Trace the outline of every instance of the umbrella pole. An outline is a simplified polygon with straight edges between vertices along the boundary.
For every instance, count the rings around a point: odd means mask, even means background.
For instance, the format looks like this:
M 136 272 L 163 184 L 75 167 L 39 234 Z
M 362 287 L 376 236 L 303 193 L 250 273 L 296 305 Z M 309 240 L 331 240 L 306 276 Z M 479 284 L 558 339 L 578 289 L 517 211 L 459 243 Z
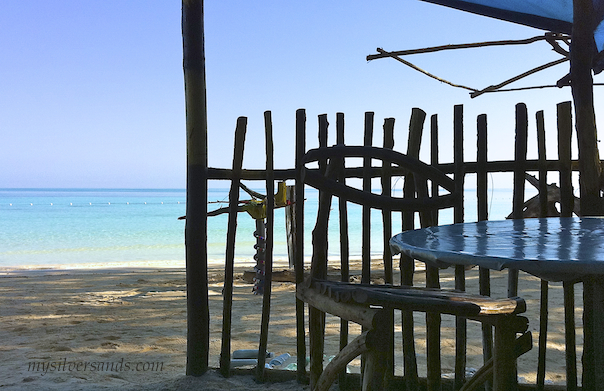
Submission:
M 572 35 L 571 64 L 571 85 L 575 108 L 577 137 L 578 141 L 580 178 L 581 211 L 583 215 L 604 215 L 604 209 L 600 193 L 600 176 L 601 170 L 597 139 L 593 94 L 593 80 L 591 71 L 593 51 L 593 7 L 592 0 L 574 0 L 573 10 L 574 16 Z

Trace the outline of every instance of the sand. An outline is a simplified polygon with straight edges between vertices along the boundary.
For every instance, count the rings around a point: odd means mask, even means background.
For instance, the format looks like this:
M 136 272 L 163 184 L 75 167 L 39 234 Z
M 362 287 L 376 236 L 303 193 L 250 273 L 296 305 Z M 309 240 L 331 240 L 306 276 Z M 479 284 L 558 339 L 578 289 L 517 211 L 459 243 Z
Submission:
M 274 384 L 258 384 L 249 376 L 234 376 L 225 380 L 213 370 L 198 378 L 185 376 L 186 348 L 186 304 L 185 273 L 182 268 L 137 267 L 95 268 L 32 270 L 17 269 L 0 271 L 0 389 L 5 390 L 30 389 L 60 391 L 110 389 L 143 390 L 304 390 L 308 388 L 293 382 Z M 252 286 L 243 280 L 242 273 L 249 265 L 237 267 L 237 278 L 234 287 L 232 349 L 258 349 L 262 296 L 252 295 Z M 273 286 L 271 317 L 268 350 L 276 355 L 288 353 L 295 357 L 295 284 L 277 281 Z M 561 284 L 553 283 L 550 287 L 550 311 L 548 344 L 547 379 L 548 384 L 565 384 L 564 329 Z M 521 273 L 520 294 L 527 300 L 529 320 L 535 348 L 519 360 L 520 381 L 534 383 L 537 363 L 539 279 Z M 218 266 L 210 271 L 211 348 L 209 365 L 217 368 L 221 343 L 222 295 L 223 274 Z M 453 317 L 443 317 L 443 372 L 452 372 L 454 342 Z M 480 344 L 480 324 L 469 322 L 468 368 L 478 368 L 482 362 Z M 339 319 L 327 316 L 326 358 L 337 353 Z M 417 352 L 419 356 L 420 376 L 425 376 L 425 346 L 422 333 L 423 314 L 418 314 Z M 576 312 L 578 355 L 580 362 L 581 326 L 581 284 L 576 286 Z M 493 295 L 505 295 L 506 272 L 493 272 Z M 467 286 L 468 291 L 477 292 L 477 271 L 469 270 Z M 453 279 L 451 271 L 443 271 L 443 287 L 452 286 Z M 348 369 L 357 373 L 359 363 L 355 360 Z M 415 280 L 421 285 L 424 276 L 420 269 Z M 397 332 L 397 350 L 403 344 Z M 360 333 L 359 327 L 352 327 L 351 334 Z M 397 374 L 401 375 L 401 367 L 397 366 Z M 107 370 L 112 363 L 114 370 Z

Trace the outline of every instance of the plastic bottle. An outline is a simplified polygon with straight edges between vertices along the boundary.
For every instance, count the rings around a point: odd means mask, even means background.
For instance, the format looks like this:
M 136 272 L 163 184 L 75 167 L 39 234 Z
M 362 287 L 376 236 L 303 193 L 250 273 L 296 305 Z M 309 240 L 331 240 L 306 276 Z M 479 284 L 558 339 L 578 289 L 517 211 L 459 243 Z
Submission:
M 281 365 L 291 357 L 289 353 L 284 353 L 274 358 L 269 362 L 269 366 L 272 368 Z

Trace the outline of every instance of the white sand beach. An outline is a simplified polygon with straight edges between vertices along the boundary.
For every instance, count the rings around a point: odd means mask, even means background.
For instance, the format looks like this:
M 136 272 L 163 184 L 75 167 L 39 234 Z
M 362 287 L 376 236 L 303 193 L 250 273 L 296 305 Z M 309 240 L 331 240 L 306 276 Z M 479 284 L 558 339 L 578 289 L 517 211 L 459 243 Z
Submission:
M 185 273 L 183 267 L 121 267 L 97 265 L 85 268 L 23 269 L 0 270 L 0 387 L 4 390 L 32 389 L 41 390 L 87 390 L 110 389 L 145 390 L 187 390 L 191 389 L 218 390 L 303 390 L 308 388 L 293 382 L 276 384 L 258 384 L 249 376 L 235 376 L 225 379 L 213 371 L 199 378 L 185 377 L 186 347 L 186 298 Z M 242 272 L 250 269 L 249 264 L 236 267 L 233 308 L 232 349 L 258 349 L 262 296 L 252 295 L 252 285 L 243 281 Z M 295 284 L 287 282 L 275 282 L 273 288 L 268 350 L 276 354 L 288 353 L 295 357 Z M 564 332 L 561 284 L 550 284 L 550 310 L 547 361 L 547 383 L 564 384 L 565 378 Z M 534 349 L 519 360 L 519 375 L 521 381 L 534 383 L 537 363 L 539 279 L 521 273 L 520 293 L 527 301 L 530 329 L 533 333 Z M 211 348 L 210 365 L 217 368 L 221 341 L 221 333 L 223 272 L 217 264 L 210 269 Z M 453 372 L 452 352 L 454 348 L 453 317 L 443 317 L 443 372 Z M 468 333 L 471 342 L 468 351 L 468 368 L 478 368 L 481 364 L 480 325 L 469 322 Z M 339 321 L 328 315 L 326 351 L 327 356 L 337 353 Z M 506 272 L 492 272 L 492 290 L 494 295 L 505 295 Z M 581 344 L 581 284 L 576 289 L 577 343 Z M 417 333 L 417 345 L 421 376 L 425 376 L 423 335 Z M 467 291 L 477 292 L 477 271 L 471 269 L 468 273 Z M 441 272 L 444 287 L 453 286 L 453 277 L 450 269 Z M 114 370 L 101 370 L 100 363 L 114 363 Z M 416 282 L 422 284 L 423 273 L 418 269 Z M 400 333 L 396 334 L 397 350 L 401 347 Z M 417 314 L 417 322 L 421 325 L 423 314 Z M 350 369 L 353 373 L 358 370 L 354 361 Z M 358 328 L 352 327 L 351 334 L 358 332 Z

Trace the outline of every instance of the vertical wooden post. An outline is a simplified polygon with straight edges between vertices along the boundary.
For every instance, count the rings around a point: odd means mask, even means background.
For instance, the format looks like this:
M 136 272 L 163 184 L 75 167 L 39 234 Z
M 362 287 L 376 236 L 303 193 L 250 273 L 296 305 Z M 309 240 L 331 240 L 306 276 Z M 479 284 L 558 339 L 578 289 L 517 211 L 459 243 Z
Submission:
M 603 203 L 600 194 L 600 179 L 601 169 L 598 145 L 593 96 L 592 60 L 593 52 L 593 32 L 594 28 L 593 17 L 593 0 L 573 0 L 573 19 L 571 61 L 571 85 L 575 108 L 577 137 L 578 142 L 580 178 L 581 210 L 583 216 L 604 215 Z
M 328 131 L 329 123 L 327 119 L 327 114 L 322 114 L 318 116 L 318 135 L 319 147 L 327 147 L 328 139 Z M 320 172 L 323 176 L 325 174 L 327 167 L 327 159 L 320 159 L 318 162 Z
M 441 353 L 441 315 L 437 313 L 426 312 L 426 340 L 427 362 L 427 391 L 438 391 L 442 390 Z M 431 141 L 430 145 L 431 165 L 437 168 L 439 159 L 438 138 L 438 116 L 435 114 L 431 116 L 430 137 Z M 427 287 L 436 288 L 440 288 L 439 273 L 438 268 L 433 267 L 426 265 L 426 283 Z M 438 210 L 434 210 L 431 214 L 431 224 L 438 225 Z M 433 198 L 439 191 L 437 184 L 433 182 L 431 190 Z
M 572 182 L 571 151 L 572 121 L 572 117 L 571 102 L 562 102 L 557 105 L 558 146 L 559 175 L 561 202 L 560 201 L 561 217 L 568 217 L 572 216 L 574 205 L 574 200 Z
M 339 216 L 340 244 L 340 256 L 341 278 L 341 282 L 349 282 L 349 249 L 348 226 L 347 201 L 345 197 L 338 198 Z M 345 145 L 345 120 L 344 113 L 336 113 L 336 144 L 341 145 Z M 348 345 L 349 327 L 348 321 L 344 319 L 340 319 L 340 351 Z M 339 389 L 346 390 L 349 388 L 347 382 L 346 372 L 344 369 L 339 376 Z M 341 166 L 341 171 L 338 177 L 338 182 L 346 184 L 345 167 L 345 159 L 342 159 Z
M 312 238 L 313 250 L 311 262 L 311 278 L 325 279 L 327 274 L 328 252 L 328 227 L 332 196 L 327 190 L 319 190 L 318 199 L 317 221 L 314 229 L 312 233 Z M 309 306 L 310 362 L 310 381 L 311 389 L 314 389 L 323 370 L 324 341 L 325 325 L 325 312 L 322 311 L 312 306 Z M 318 135 L 320 147 L 327 147 L 328 135 L 328 126 L 327 115 L 323 114 L 318 116 L 319 126 L 319 130 Z M 328 162 L 326 158 L 319 161 L 319 169 L 323 175 L 327 175 L 327 171 L 333 168 L 333 162 Z
M 454 209 L 454 223 L 462 223 L 464 220 L 464 207 L 463 194 L 465 178 L 464 158 L 463 149 L 464 136 L 463 134 L 464 130 L 463 119 L 463 105 L 455 105 L 454 109 L 454 162 L 455 169 L 454 175 L 456 187 L 456 193 L 460 195 Z
M 518 103 L 516 106 L 516 123 L 515 146 L 514 171 L 513 207 L 513 219 L 523 219 L 523 213 L 525 190 L 526 158 L 527 150 L 528 128 L 528 119 L 527 108 L 524 103 Z
M 289 204 L 285 208 L 285 220 L 287 240 L 289 267 L 290 269 L 295 268 L 295 238 L 297 234 L 296 231 L 297 226 L 296 225 L 295 202 L 295 186 L 286 186 L 286 199 Z
M 361 279 L 362 283 L 370 283 L 371 263 L 370 238 L 371 232 L 371 208 L 364 204 L 362 207 L 362 274 Z M 364 146 L 372 146 L 373 132 L 374 116 L 374 112 L 365 112 L 364 131 Z M 362 187 L 364 192 L 371 192 L 371 158 L 363 158 L 363 182 Z
M 439 149 L 438 122 L 438 115 L 434 113 L 431 117 L 431 126 L 430 135 L 431 165 L 438 168 L 439 162 Z M 438 194 L 439 186 L 433 181 L 431 190 L 433 195 Z M 438 211 L 435 211 L 433 217 L 433 223 L 438 226 L 439 216 Z
M 488 220 L 488 181 L 487 164 L 488 160 L 487 125 L 487 118 L 486 114 L 482 114 L 477 117 L 477 199 L 478 221 Z M 493 326 L 483 323 L 482 328 L 483 359 L 485 363 L 492 357 L 493 351 Z M 483 267 L 479 267 L 479 292 L 481 295 L 490 296 L 491 292 L 490 281 L 490 270 Z M 491 387 L 491 382 L 486 382 L 485 389 L 490 391 Z
M 599 276 L 594 275 L 587 278 L 583 281 L 583 286 L 584 290 L 583 294 L 584 308 L 583 318 L 584 332 L 584 346 L 582 362 L 583 366 L 582 387 L 583 390 L 593 390 L 600 391 L 604 390 L 604 371 L 602 371 L 604 364 L 604 331 L 601 326 L 604 313 L 604 290 Z
M 297 233 L 295 245 L 295 273 L 296 285 L 298 288 L 304 279 L 304 191 L 302 159 L 305 153 L 306 123 L 306 114 L 304 109 L 300 109 L 296 111 L 296 134 L 295 157 L 296 160 L 295 197 L 297 201 L 294 206 L 296 215 L 296 233 Z M 297 360 L 297 380 L 300 384 L 306 382 L 306 351 L 304 302 L 296 297 Z
M 402 315 L 403 350 L 404 362 L 404 370 L 405 382 L 409 391 L 415 390 L 419 390 L 419 380 L 416 353 L 414 341 L 414 320 L 412 311 L 401 311 Z M 413 108 L 411 114 L 407 147 L 407 155 L 418 158 L 426 113 L 422 110 L 418 108 Z M 413 285 L 414 263 L 414 259 L 401 254 L 401 284 L 410 286 Z M 404 197 L 412 198 L 416 196 L 416 184 L 413 175 L 406 174 L 404 184 Z M 414 229 L 415 211 L 403 211 L 402 216 L 403 230 Z
M 209 324 L 210 323 L 208 293 L 207 256 L 207 125 L 203 8 L 203 0 L 182 0 L 183 66 L 185 90 L 187 145 L 187 202 L 185 236 L 186 260 L 187 308 L 187 355 L 186 374 L 197 376 L 204 374 L 208 370 L 209 348 Z
M 488 220 L 488 196 L 487 192 L 488 188 L 487 165 L 487 117 L 485 113 L 477 117 L 477 199 L 478 221 Z
M 256 377 L 258 381 L 264 381 L 265 362 L 267 347 L 270 312 L 272 280 L 273 245 L 274 241 L 274 206 L 275 202 L 274 197 L 275 190 L 274 185 L 274 167 L 273 132 L 271 112 L 267 110 L 264 114 L 265 124 L 266 184 L 266 228 L 264 270 L 265 268 L 262 314 L 259 346 L 258 353 Z
M 576 391 L 578 387 L 576 353 L 576 341 L 575 322 L 574 309 L 575 305 L 574 300 L 574 286 L 572 282 L 563 282 L 564 304 L 565 330 L 565 348 L 566 370 L 567 377 L 566 381 L 567 389 L 569 391 Z M 590 390 L 595 388 L 586 386 L 584 378 L 584 382 L 581 389 Z
M 240 182 L 244 150 L 245 138 L 247 122 L 247 118 L 243 117 L 238 117 L 235 137 L 231 184 L 229 195 L 229 210 L 226 247 L 225 252 L 225 274 L 223 290 L 223 312 L 221 352 L 219 365 L 221 374 L 227 378 L 230 373 L 231 325 L 233 290 L 233 278 L 237 220 Z
M 389 245 L 389 241 L 392 236 L 392 210 L 388 209 L 382 209 L 383 237 L 383 256 L 385 279 L 385 284 L 393 284 L 393 270 L 392 253 Z M 394 341 L 394 310 L 389 310 L 387 318 L 388 326 L 384 325 L 384 337 L 388 336 L 387 340 L 388 352 L 385 358 L 387 362 L 380 365 L 387 367 L 386 378 L 386 383 L 394 377 L 395 356 Z M 392 175 L 391 162 L 385 159 L 382 163 L 382 174 L 381 178 L 382 194 L 386 196 L 391 196 L 392 190 Z M 394 130 L 395 118 L 385 118 L 383 126 L 383 148 L 392 150 L 394 146 Z
M 393 283 L 393 276 L 392 255 L 389 244 L 389 241 L 392 236 L 392 210 L 382 209 L 383 231 L 383 258 L 385 273 L 385 281 L 388 285 Z M 382 189 L 382 194 L 386 196 L 391 196 L 392 184 L 392 177 L 391 162 L 387 161 L 383 161 L 382 175 L 381 179 Z M 394 128 L 395 118 L 387 118 L 384 120 L 383 131 L 384 129 L 383 146 L 384 149 L 393 149 L 394 145 Z
M 369 284 L 371 275 L 371 251 L 370 247 L 371 237 L 371 207 L 364 204 L 362 207 L 362 243 L 361 256 L 362 260 L 361 283 Z M 374 112 L 366 112 L 364 119 L 364 146 L 372 146 L 373 134 L 374 116 Z M 372 158 L 363 158 L 362 183 L 362 188 L 364 192 L 371 192 L 371 170 Z M 364 371 L 367 364 L 366 354 L 361 355 L 361 381 L 365 382 L 365 375 Z
M 547 217 L 548 213 L 547 175 L 546 158 L 546 141 L 544 117 L 544 112 L 539 110 L 536 114 L 537 130 L 538 153 L 539 171 L 539 189 L 540 213 L 540 217 Z
M 340 238 L 341 279 L 342 282 L 349 282 L 349 249 L 348 228 L 347 199 L 341 196 L 338 200 L 339 212 Z M 345 135 L 344 131 L 345 127 L 344 113 L 336 113 L 336 144 L 341 145 L 345 145 Z M 345 162 L 342 160 L 342 170 L 337 181 L 344 184 L 346 183 L 345 170 Z M 346 345 L 340 347 L 342 348 Z
M 561 217 L 571 217 L 574 206 L 574 200 L 572 184 L 571 151 L 572 121 L 572 117 L 571 102 L 562 102 L 557 105 L 558 139 L 558 159 L 560 163 L 559 172 L 559 176 L 561 200 Z M 564 297 L 565 327 L 565 335 L 566 379 L 567 389 L 571 391 L 577 390 L 578 380 L 576 364 L 576 348 L 575 344 L 576 338 L 575 330 L 574 301 L 574 285 L 570 282 L 563 283 Z
M 538 356 L 538 363 L 536 384 L 538 390 L 544 390 L 545 386 L 546 362 L 547 340 L 548 312 L 548 300 L 549 288 L 547 280 L 541 280 L 540 308 L 539 327 Z M 538 152 L 539 170 L 539 190 L 540 212 L 540 217 L 547 217 L 548 213 L 547 179 L 546 158 L 546 146 L 544 116 L 543 110 L 536 113 L 537 129 Z
M 513 219 L 523 219 L 523 214 L 525 191 L 526 159 L 527 151 L 528 129 L 528 118 L 527 107 L 523 102 L 516 105 L 516 127 L 514 175 L 513 204 Z M 508 274 L 508 297 L 512 297 L 517 296 L 518 286 L 518 270 L 509 269 Z
M 454 209 L 454 223 L 460 223 L 464 221 L 464 216 L 463 193 L 465 172 L 464 167 L 463 142 L 463 105 L 456 105 L 454 108 L 454 161 L 455 171 L 454 175 L 455 181 L 456 191 L 460 198 Z M 459 389 L 465 381 L 465 372 L 467 352 L 466 350 L 467 336 L 467 319 L 460 317 L 456 317 L 456 346 L 455 369 L 455 390 Z M 464 266 L 455 265 L 455 288 L 461 291 L 465 291 L 465 271 Z

